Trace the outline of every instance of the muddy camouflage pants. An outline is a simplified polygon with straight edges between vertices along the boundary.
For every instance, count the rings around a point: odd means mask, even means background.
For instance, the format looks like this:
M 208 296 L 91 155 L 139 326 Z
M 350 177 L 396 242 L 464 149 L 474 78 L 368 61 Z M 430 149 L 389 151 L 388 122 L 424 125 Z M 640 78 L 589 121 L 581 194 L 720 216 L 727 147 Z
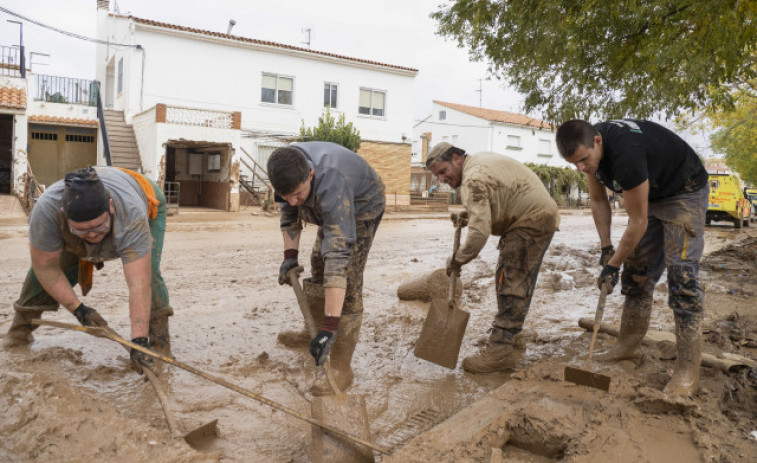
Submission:
M 703 253 L 705 217 L 708 206 L 709 189 L 707 186 L 697 191 L 683 194 L 649 203 L 648 212 L 648 226 L 646 232 L 632 254 L 625 262 L 621 276 L 622 293 L 626 295 L 627 302 L 645 298 L 650 300 L 656 284 L 667 267 L 668 275 L 668 303 L 677 318 L 686 321 L 702 311 L 704 294 L 698 280 L 699 268 L 699 261 Z
M 498 312 L 494 320 L 492 332 L 490 338 L 492 342 L 512 342 L 513 337 L 521 331 L 527 315 L 543 258 L 555 232 L 536 232 L 529 229 L 519 229 L 509 232 L 501 238 L 498 245 L 499 255 L 495 277 L 498 305 Z
M 347 285 L 342 315 L 363 313 L 362 291 L 363 285 L 363 275 L 368 256 L 375 234 L 383 216 L 383 212 L 378 218 L 362 221 L 356 221 L 356 241 L 351 247 L 347 270 Z M 323 284 L 325 271 L 327 271 L 322 253 L 323 228 L 319 227 L 311 255 L 311 275 L 313 284 Z
M 166 226 L 166 200 L 161 190 L 150 179 L 150 182 L 155 190 L 156 197 L 160 202 L 157 218 L 148 220 L 152 237 L 151 264 L 151 292 L 152 296 L 151 305 L 151 312 L 169 307 L 169 295 L 160 270 L 160 264 Z M 23 284 L 20 296 L 14 305 L 14 310 L 22 312 L 33 312 L 57 310 L 60 305 L 44 289 L 31 268 L 30 268 Z M 60 260 L 61 269 L 67 278 L 72 287 L 78 283 L 79 256 L 63 249 Z

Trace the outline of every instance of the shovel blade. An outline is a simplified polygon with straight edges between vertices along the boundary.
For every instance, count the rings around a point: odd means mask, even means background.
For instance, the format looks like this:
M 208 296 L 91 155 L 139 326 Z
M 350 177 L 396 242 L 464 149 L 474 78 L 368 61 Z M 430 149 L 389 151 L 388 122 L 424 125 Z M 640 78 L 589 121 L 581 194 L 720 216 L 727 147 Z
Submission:
M 453 370 L 456 367 L 460 349 L 469 318 L 469 313 L 457 308 L 450 309 L 447 299 L 437 298 L 432 300 L 428 313 L 423 325 L 420 336 L 415 345 L 414 354 L 417 357 Z
M 184 440 L 192 447 L 197 450 L 203 450 L 210 446 L 214 440 L 218 437 L 218 433 L 217 424 L 218 420 L 216 419 L 201 426 L 191 431 L 184 436 Z
M 370 442 L 370 432 L 364 395 L 354 395 L 336 394 L 319 397 L 314 397 L 311 406 L 311 414 L 313 418 L 335 427 L 343 431 L 352 433 Z M 373 450 L 355 442 L 343 439 L 326 431 L 319 427 L 313 426 L 311 436 L 311 462 L 316 463 L 371 463 L 375 462 Z
M 567 366 L 564 372 L 564 379 L 575 384 L 591 387 L 605 391 L 609 391 L 610 384 L 611 380 L 610 376 L 581 369 Z

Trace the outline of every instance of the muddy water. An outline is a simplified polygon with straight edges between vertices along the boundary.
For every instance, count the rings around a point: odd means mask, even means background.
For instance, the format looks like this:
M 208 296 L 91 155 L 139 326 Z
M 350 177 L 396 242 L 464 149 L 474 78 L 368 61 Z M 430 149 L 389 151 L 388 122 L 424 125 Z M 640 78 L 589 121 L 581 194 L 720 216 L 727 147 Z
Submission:
M 310 425 L 184 371 L 166 367 L 160 371 L 172 397 L 172 409 L 186 431 L 217 417 L 221 436 L 207 453 L 200 454 L 166 434 L 164 417 L 149 385 L 130 371 L 124 350 L 113 342 L 44 326 L 35 332 L 36 340 L 30 347 L 0 350 L 0 400 L 5 411 L 0 420 L 0 460 L 61 461 L 61 454 L 74 461 L 92 459 L 170 461 L 214 461 L 276 462 L 309 461 Z M 176 315 L 171 320 L 173 354 L 175 358 L 303 413 L 310 414 L 309 391 L 315 372 L 308 352 L 285 348 L 276 341 L 277 332 L 302 325 L 292 289 L 277 284 L 276 276 L 281 257 L 281 238 L 276 217 L 216 213 L 212 214 L 181 214 L 170 219 L 163 256 L 163 271 Z M 349 394 L 365 394 L 375 442 L 396 449 L 414 436 L 439 423 L 510 379 L 510 374 L 468 375 L 459 369 L 449 370 L 415 358 L 412 352 L 429 304 L 397 300 L 396 291 L 401 281 L 442 266 L 451 251 L 453 226 L 443 217 L 408 220 L 389 214 L 379 228 L 365 274 L 365 317 L 353 364 L 356 380 Z M 589 213 L 566 213 L 545 259 L 522 338 L 525 349 L 519 368 L 546 360 L 545 377 L 560 373 L 564 362 L 582 358 L 585 333 L 576 325 L 579 317 L 593 316 L 597 295 L 592 282 L 597 270 L 598 242 Z M 491 239 L 480 256 L 464 268 L 461 307 L 472 312 L 460 356 L 474 354 L 496 311 L 493 277 L 497 257 L 496 240 Z M 85 301 L 99 310 L 116 330 L 128 336 L 128 294 L 119 263 L 111 262 L 95 275 L 95 285 Z M 0 312 L 0 331 L 5 331 L 12 316 L 12 305 L 29 264 L 26 238 L 15 231 L 0 241 L 0 300 L 6 301 Z M 665 304 L 666 292 L 656 293 L 651 329 L 670 330 L 673 316 Z M 708 252 L 721 248 L 747 232 L 708 227 Z M 621 299 L 617 292 L 609 297 L 604 320 L 618 323 Z M 300 249 L 309 250 L 315 237 L 315 227 L 306 227 Z M 45 318 L 73 323 L 73 316 L 62 311 Z M 614 220 L 613 236 L 618 238 L 624 229 L 625 217 Z M 599 340 L 598 350 L 612 340 Z M 300 260 L 308 268 L 307 257 Z

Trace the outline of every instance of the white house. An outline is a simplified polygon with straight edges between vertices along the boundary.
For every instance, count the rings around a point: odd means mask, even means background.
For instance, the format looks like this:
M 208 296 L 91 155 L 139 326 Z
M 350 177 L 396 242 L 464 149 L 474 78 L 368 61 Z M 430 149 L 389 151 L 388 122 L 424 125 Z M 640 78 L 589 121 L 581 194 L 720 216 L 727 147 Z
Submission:
M 302 125 L 313 126 L 327 109 L 337 116 L 343 114 L 360 132 L 363 143 L 359 152 L 376 168 L 387 186 L 387 195 L 407 197 L 409 191 L 414 79 L 417 69 L 232 35 L 229 31 L 216 32 L 110 13 L 108 0 L 98 0 L 98 38 L 107 44 L 97 46 L 96 79 L 102 83 L 101 93 L 106 107 L 123 114 L 124 123 L 133 125 L 142 173 L 161 182 L 181 182 L 181 204 L 236 210 L 239 204 L 239 174 L 251 176 L 256 164 L 263 166 L 272 150 L 295 137 Z
M 438 101 L 433 101 L 433 113 L 415 125 L 413 133 L 413 163 L 419 165 L 425 162 L 425 153 L 437 143 L 448 142 L 463 149 L 469 153 L 492 151 L 507 155 L 520 161 L 562 167 L 570 165 L 560 157 L 555 144 L 555 127 L 546 122 L 523 115 L 509 112 Z

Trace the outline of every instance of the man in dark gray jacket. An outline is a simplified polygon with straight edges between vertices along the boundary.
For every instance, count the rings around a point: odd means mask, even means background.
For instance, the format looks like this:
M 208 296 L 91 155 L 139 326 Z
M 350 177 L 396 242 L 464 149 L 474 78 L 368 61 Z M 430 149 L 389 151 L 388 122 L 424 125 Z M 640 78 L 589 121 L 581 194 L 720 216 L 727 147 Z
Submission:
M 268 174 L 280 204 L 281 221 L 284 243 L 284 261 L 280 267 L 279 284 L 288 284 L 287 271 L 298 265 L 298 250 L 303 221 L 317 225 L 318 231 L 311 255 L 311 285 L 322 291 L 323 310 L 321 316 L 314 312 L 314 319 L 323 319 L 320 331 L 311 341 L 310 351 L 319 366 L 331 352 L 331 362 L 339 389 L 350 386 L 354 376 L 351 367 L 351 361 L 360 330 L 363 309 L 362 298 L 363 273 L 371 245 L 385 208 L 385 188 L 380 178 L 365 160 L 353 152 L 337 144 L 326 142 L 304 142 L 277 149 L 272 153 L 267 165 Z M 328 394 L 332 391 L 322 376 L 321 381 L 313 387 L 312 394 L 317 395 Z M 315 312 L 320 307 L 310 307 Z

